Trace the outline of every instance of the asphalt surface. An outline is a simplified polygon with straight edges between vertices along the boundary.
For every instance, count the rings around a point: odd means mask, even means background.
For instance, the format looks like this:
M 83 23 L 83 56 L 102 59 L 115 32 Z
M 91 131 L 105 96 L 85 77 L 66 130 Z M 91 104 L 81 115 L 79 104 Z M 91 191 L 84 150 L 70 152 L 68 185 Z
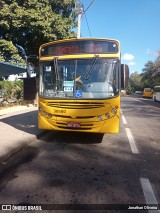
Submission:
M 44 131 L 38 129 L 37 112 L 37 107 L 31 106 L 30 107 L 24 106 L 16 106 L 10 108 L 0 109 L 0 163 L 4 162 L 5 161 L 11 156 L 15 154 L 24 147 L 34 141 L 44 133 Z

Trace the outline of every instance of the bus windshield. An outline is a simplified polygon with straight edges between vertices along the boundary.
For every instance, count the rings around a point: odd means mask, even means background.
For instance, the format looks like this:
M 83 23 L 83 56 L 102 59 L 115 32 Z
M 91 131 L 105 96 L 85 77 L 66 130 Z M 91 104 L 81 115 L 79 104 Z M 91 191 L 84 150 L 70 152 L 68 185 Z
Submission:
M 59 60 L 56 58 L 52 61 L 46 61 L 40 63 L 40 82 L 39 95 L 42 97 L 47 98 L 72 99 L 76 98 L 77 99 L 104 99 L 113 97 L 119 95 L 119 69 L 120 63 L 118 59 L 114 59 L 100 58 L 96 56 L 96 57 L 89 59 L 75 59 Z
M 152 92 L 152 89 L 150 88 L 145 88 L 144 91 L 147 92 Z

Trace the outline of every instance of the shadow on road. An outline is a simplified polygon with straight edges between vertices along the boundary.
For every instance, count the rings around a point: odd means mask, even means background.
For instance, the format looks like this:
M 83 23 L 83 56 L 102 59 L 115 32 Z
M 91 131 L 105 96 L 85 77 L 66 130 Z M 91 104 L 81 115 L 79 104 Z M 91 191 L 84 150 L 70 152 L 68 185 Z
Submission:
M 37 138 L 39 138 L 39 136 L 43 135 L 44 132 L 47 133 L 47 141 L 51 142 L 56 141 L 60 141 L 58 142 L 61 143 L 65 141 L 65 143 L 83 143 L 81 144 L 87 143 L 85 144 L 92 143 L 101 143 L 101 142 L 103 138 L 103 134 L 93 133 L 73 132 L 57 131 L 49 131 L 39 130 L 38 127 L 38 119 L 37 110 L 33 110 L 35 111 L 28 112 L 22 113 L 24 114 L 13 115 L 9 117 L 3 118 L 0 121 L 19 130 L 30 134 L 37 135 Z
M 50 143 L 69 144 L 94 144 L 101 143 L 103 139 L 104 134 L 98 133 L 92 133 L 78 132 L 74 132 L 56 131 L 46 131 L 49 133 L 45 135 L 45 136 L 41 138 L 42 140 Z
M 2 122 L 17 129 L 25 132 L 31 134 L 35 135 L 39 132 L 38 127 L 38 119 L 37 110 L 33 110 L 35 111 L 25 112 L 21 114 L 12 115 L 8 117 L 2 118 L 0 120 Z

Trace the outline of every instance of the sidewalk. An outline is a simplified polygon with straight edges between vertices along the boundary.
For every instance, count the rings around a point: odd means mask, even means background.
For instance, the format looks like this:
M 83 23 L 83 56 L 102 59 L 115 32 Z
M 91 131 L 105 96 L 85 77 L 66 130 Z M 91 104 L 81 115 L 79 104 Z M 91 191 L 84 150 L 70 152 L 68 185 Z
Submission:
M 0 163 L 6 160 L 12 155 L 19 151 L 21 149 L 25 146 L 37 139 L 37 137 L 44 133 L 44 131 L 38 129 L 37 112 L 37 107 L 31 106 L 30 107 L 24 106 L 16 106 L 8 108 L 0 109 Z
M 16 112 L 29 109 L 30 108 L 32 107 L 22 106 L 11 106 L 13 107 L 8 107 L 0 108 L 0 116 L 5 115 L 6 115 Z

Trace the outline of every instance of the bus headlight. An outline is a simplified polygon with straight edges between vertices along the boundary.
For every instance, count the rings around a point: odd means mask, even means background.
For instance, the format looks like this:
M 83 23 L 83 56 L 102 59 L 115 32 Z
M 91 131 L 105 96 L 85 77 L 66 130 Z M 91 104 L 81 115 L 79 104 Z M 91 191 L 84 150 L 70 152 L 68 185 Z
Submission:
M 42 113 L 43 116 L 47 117 L 47 112 L 43 110 Z
M 113 108 L 112 111 L 111 109 L 112 114 L 116 114 L 117 112 L 117 110 Z
M 43 116 L 50 119 L 51 117 L 52 119 L 52 114 L 48 113 L 45 111 L 40 107 L 39 106 L 39 111 L 41 114 Z
M 52 114 L 48 113 L 48 118 L 52 118 Z
M 110 118 L 110 114 L 108 113 L 105 114 L 106 118 L 110 119 L 108 118 Z
M 102 115 L 99 115 L 98 118 L 99 120 L 103 120 L 103 119 Z

